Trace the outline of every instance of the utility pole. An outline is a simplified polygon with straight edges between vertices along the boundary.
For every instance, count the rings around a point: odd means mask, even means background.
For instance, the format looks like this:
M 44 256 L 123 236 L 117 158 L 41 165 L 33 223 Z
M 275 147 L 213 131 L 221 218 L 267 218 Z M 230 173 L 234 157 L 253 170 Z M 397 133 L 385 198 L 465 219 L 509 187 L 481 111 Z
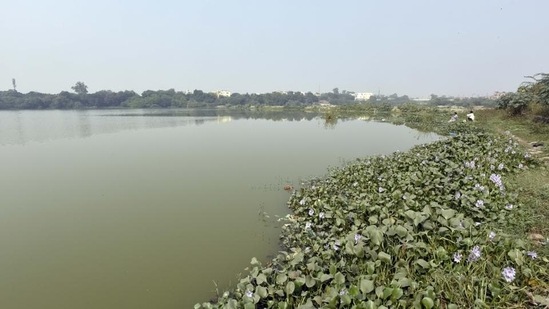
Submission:
M 17 92 L 16 87 L 16 82 L 15 78 L 12 78 L 12 81 L 13 89 L 16 93 Z

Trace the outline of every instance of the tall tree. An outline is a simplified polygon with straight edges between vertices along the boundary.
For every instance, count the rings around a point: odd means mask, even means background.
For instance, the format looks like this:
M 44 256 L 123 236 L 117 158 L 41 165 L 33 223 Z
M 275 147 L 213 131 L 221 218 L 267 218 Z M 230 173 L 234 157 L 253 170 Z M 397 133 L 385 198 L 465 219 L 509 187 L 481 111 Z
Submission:
M 16 87 L 16 82 L 15 78 L 12 78 L 12 81 L 13 89 L 16 93 L 17 92 Z
M 71 87 L 76 93 L 81 95 L 89 93 L 87 89 L 88 87 L 85 83 L 78 81 L 75 85 Z

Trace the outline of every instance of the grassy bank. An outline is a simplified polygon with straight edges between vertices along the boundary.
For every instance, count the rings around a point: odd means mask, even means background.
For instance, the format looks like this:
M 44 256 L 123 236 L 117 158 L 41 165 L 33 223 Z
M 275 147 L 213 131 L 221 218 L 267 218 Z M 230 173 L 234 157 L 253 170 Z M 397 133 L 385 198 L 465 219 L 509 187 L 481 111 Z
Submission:
M 271 261 L 263 264 L 253 258 L 249 275 L 241 279 L 234 290 L 223 293 L 216 303 L 196 304 L 196 308 L 526 308 L 548 303 L 549 285 L 547 246 L 537 235 L 547 236 L 546 226 L 547 212 L 546 167 L 521 144 L 538 136 L 523 136 L 519 127 L 528 126 L 527 122 L 512 128 L 503 126 L 498 114 L 478 111 L 477 123 L 448 123 L 447 111 L 405 105 L 397 110 L 386 111 L 389 119 L 415 128 L 447 134 L 452 137 L 431 144 L 418 146 L 405 153 L 361 159 L 329 172 L 325 178 L 315 180 L 292 194 L 288 204 L 293 212 L 283 227 L 281 238 L 286 249 Z M 362 113 L 359 106 L 353 110 L 331 110 L 338 117 L 352 117 Z

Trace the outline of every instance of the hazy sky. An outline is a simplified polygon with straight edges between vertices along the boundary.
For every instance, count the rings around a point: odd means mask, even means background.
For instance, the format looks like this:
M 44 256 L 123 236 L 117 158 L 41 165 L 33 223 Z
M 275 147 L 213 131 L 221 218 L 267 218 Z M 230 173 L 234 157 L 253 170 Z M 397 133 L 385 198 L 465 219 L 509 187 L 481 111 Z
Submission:
M 86 82 L 90 92 L 102 90 L 133 90 L 139 93 L 148 89 L 204 90 L 209 91 L 224 89 L 242 93 L 279 91 L 283 90 L 327 92 L 336 87 L 342 90 L 427 97 L 431 94 L 461 96 L 484 95 L 499 91 L 514 91 L 527 75 L 549 71 L 549 1 L 545 0 L 392 0 L 365 1 L 283 0 L 269 1 L 247 0 L 216 1 L 208 0 L 183 1 L 155 0 L 54 0 L 50 1 L 0 0 L 0 90 L 12 89 L 12 78 L 16 79 L 18 91 L 56 93 L 67 91 L 78 81 Z

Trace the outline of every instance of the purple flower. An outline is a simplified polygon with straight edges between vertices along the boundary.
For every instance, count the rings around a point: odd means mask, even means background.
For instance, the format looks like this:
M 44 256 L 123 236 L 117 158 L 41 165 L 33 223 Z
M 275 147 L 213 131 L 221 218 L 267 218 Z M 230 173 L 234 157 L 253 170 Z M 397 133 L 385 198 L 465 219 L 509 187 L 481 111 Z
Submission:
M 501 188 L 503 186 L 501 178 L 502 177 L 498 174 L 491 174 L 490 179 L 495 185 Z
M 477 200 L 475 204 L 475 205 L 477 208 L 481 208 L 484 207 L 484 203 L 483 200 Z
M 310 229 L 312 225 L 310 222 L 307 222 L 305 225 L 305 229 Z
M 479 246 L 474 246 L 469 255 L 467 261 L 471 263 L 477 261 L 481 256 L 481 250 Z
M 453 257 L 453 261 L 456 263 L 460 263 L 460 262 L 462 258 L 462 254 L 458 252 L 454 253 Z
M 491 240 L 495 239 L 496 235 L 496 233 L 492 231 L 491 231 L 488 236 L 490 240 Z
M 305 198 L 301 199 L 299 203 L 301 206 L 305 205 L 305 199 L 303 199 Z
M 512 210 L 514 206 L 511 204 L 507 204 L 505 207 L 505 209 L 510 210 Z
M 309 213 L 310 216 L 313 216 L 314 214 L 314 210 L 312 209 L 310 209 L 308 213 Z
M 347 294 L 347 290 L 344 288 L 342 288 L 339 293 L 339 295 L 341 295 L 342 296 Z
M 461 194 L 458 190 L 455 194 L 455 198 L 456 200 L 460 199 L 461 195 Z
M 354 237 L 355 243 L 359 243 L 358 242 L 362 237 L 363 236 L 359 234 L 355 234 Z
M 507 267 L 503 269 L 501 274 L 506 282 L 512 282 L 515 278 L 516 272 L 514 268 L 512 267 Z
M 522 169 L 524 166 L 521 162 L 518 166 L 519 169 Z
M 319 218 L 322 219 L 325 217 L 325 213 L 324 212 L 320 212 L 319 214 Z
M 537 253 L 534 251 L 528 251 L 527 254 L 531 259 L 536 259 L 537 257 Z
M 504 168 L 504 164 L 502 163 L 501 162 L 498 166 L 498 170 L 502 170 Z
M 254 297 L 253 296 L 253 292 L 248 290 L 249 291 L 246 291 L 245 295 L 250 298 Z

